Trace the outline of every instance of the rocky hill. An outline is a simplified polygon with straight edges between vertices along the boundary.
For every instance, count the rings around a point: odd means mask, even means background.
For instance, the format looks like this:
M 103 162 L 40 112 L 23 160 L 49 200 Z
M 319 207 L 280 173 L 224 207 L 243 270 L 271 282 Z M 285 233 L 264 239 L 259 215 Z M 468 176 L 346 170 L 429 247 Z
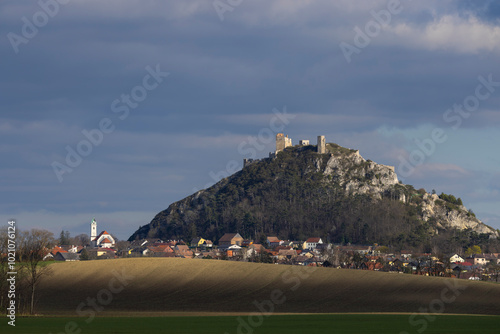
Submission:
M 312 236 L 320 236 L 332 242 L 377 243 L 398 247 L 429 248 L 437 245 L 451 249 L 488 241 L 498 237 L 498 231 L 484 224 L 465 208 L 460 200 L 451 195 L 435 195 L 399 182 L 393 167 L 379 164 L 363 158 L 358 151 L 344 148 L 335 144 L 327 144 L 327 154 L 318 154 L 314 145 L 289 147 L 272 158 L 262 159 L 247 165 L 240 171 L 210 187 L 172 204 L 165 210 L 157 214 L 150 224 L 140 227 L 128 240 L 147 237 L 164 238 L 182 238 L 187 240 L 198 235 L 217 241 L 225 232 L 238 232 L 244 237 L 258 240 L 262 235 L 276 235 L 283 239 L 300 240 Z

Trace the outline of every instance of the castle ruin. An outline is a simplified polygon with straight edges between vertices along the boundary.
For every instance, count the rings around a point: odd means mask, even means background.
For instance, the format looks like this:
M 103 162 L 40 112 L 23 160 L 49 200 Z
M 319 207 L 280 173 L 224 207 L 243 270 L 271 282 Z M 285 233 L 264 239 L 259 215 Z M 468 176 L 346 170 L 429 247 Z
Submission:
M 276 158 L 277 154 L 285 149 L 285 148 L 293 146 L 292 143 L 292 139 L 286 135 L 282 133 L 278 133 L 276 136 L 276 148 L 275 152 L 269 152 L 269 158 L 264 159 L 272 159 Z M 325 136 L 318 136 L 317 149 L 317 153 L 324 154 L 328 153 L 326 146 L 326 141 Z M 249 165 L 259 161 L 262 159 L 251 159 L 243 158 L 243 166 L 244 168 Z M 309 140 L 304 139 L 299 141 L 299 146 L 307 146 L 311 145 Z
M 282 151 L 287 147 L 288 147 L 292 146 L 292 139 L 287 136 L 289 135 L 284 136 L 284 134 L 282 133 L 278 133 L 276 136 L 276 149 L 275 153 L 277 154 L 278 152 Z
M 325 136 L 322 135 L 317 137 L 317 151 L 319 154 L 323 154 L 327 153 L 326 150 L 326 141 Z
M 288 137 L 288 135 L 285 136 L 283 133 L 278 133 L 276 136 L 276 150 L 274 154 L 275 155 L 279 152 L 284 150 L 287 146 L 288 147 L 292 146 L 292 139 Z M 323 154 L 327 153 L 325 136 L 322 135 L 317 137 L 317 151 L 319 154 Z M 310 141 L 304 139 L 299 141 L 299 145 L 302 146 L 306 146 L 310 145 Z

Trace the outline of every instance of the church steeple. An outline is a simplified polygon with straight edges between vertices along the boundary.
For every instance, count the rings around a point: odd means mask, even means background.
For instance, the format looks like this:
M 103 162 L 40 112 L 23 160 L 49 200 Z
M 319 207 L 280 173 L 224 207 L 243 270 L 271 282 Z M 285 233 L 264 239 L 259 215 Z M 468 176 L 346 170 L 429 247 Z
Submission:
M 96 218 L 93 218 L 91 223 L 91 227 L 90 240 L 92 242 L 96 241 L 97 233 L 97 223 L 95 219 Z

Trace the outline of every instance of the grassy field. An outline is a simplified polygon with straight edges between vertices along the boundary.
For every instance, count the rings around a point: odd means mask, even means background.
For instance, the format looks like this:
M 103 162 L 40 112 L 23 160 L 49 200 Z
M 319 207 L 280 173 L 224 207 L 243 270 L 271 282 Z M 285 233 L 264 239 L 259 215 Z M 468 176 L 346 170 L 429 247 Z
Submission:
M 194 317 L 155 317 L 133 318 L 114 318 L 110 317 L 96 318 L 88 324 L 80 318 L 19 318 L 16 327 L 11 327 L 4 330 L 4 323 L 0 327 L 2 333 L 44 334 L 51 333 L 91 333 L 96 334 L 127 333 L 163 333 L 204 334 L 215 333 L 219 334 L 248 333 L 263 334 L 270 333 L 274 334 L 333 333 L 398 333 L 465 333 L 497 334 L 500 323 L 500 316 L 463 316 L 443 315 L 437 316 L 433 321 L 427 321 L 425 317 L 419 316 L 413 319 L 415 325 L 410 324 L 410 315 L 351 314 L 341 314 L 319 315 L 277 315 L 261 318 L 255 317 L 251 319 L 247 316 L 236 317 L 232 316 Z
M 282 313 L 305 313 L 394 312 L 414 313 L 423 308 L 443 313 L 500 315 L 500 285 L 491 283 L 366 271 L 221 261 L 172 258 L 134 258 L 124 259 L 56 263 L 52 265 L 52 276 L 43 278 L 38 289 L 37 313 L 44 315 L 60 315 L 89 317 L 94 315 L 105 316 L 118 312 L 131 312 L 139 316 L 148 316 L 148 312 L 255 312 L 261 310 Z

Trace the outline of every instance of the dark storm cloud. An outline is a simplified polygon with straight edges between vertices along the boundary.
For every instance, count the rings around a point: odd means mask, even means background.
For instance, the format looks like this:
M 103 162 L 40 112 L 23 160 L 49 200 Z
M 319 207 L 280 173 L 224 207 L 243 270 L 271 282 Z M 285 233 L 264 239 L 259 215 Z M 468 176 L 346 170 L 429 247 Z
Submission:
M 44 218 L 56 227 L 72 213 L 79 213 L 78 227 L 86 221 L 80 217 L 95 212 L 111 217 L 111 212 L 122 212 L 113 220 L 119 227 L 125 211 L 134 211 L 129 216 L 144 223 L 144 211 L 152 216 L 175 201 L 216 180 L 211 176 L 224 171 L 229 161 L 241 161 L 245 156 L 238 151 L 238 145 L 268 126 L 274 108 L 285 107 L 298 117 L 284 128 L 297 141 L 300 137 L 313 140 L 320 133 L 343 145 L 361 149 L 364 157 L 396 166 L 399 156 L 408 154 L 416 146 L 406 133 L 413 130 L 416 136 L 428 135 L 418 126 L 431 124 L 449 129 L 450 125 L 442 120 L 445 111 L 474 92 L 479 77 L 491 74 L 499 82 L 497 21 L 498 7 L 495 2 L 451 1 L 401 1 L 403 8 L 348 64 L 339 46 L 341 42 L 354 43 L 355 27 L 363 29 L 373 18 L 372 12 L 387 9 L 387 1 L 253 1 L 246 1 L 220 20 L 210 1 L 74 1 L 61 7 L 27 44 L 20 44 L 17 55 L 7 37 L 8 32 L 21 33 L 24 16 L 30 20 L 41 9 L 36 2 L 7 1 L 0 3 L 0 72 L 1 109 L 0 120 L 0 151 L 2 155 L 2 211 L 34 218 L 33 212 L 45 209 Z M 75 148 L 84 138 L 82 131 L 96 129 L 103 118 L 109 118 L 115 127 L 81 164 L 59 182 L 51 167 L 52 161 L 65 162 L 68 146 Z M 171 74 L 121 121 L 110 105 L 142 83 L 148 67 L 157 66 Z M 478 131 L 498 124 L 500 90 L 481 103 L 481 108 L 464 122 L 459 130 Z M 429 158 L 433 164 L 422 169 L 409 182 L 422 182 L 423 172 L 432 173 L 455 164 L 467 172 L 463 162 L 440 161 L 436 155 Z M 268 143 L 257 153 L 265 157 L 274 145 Z M 459 154 L 460 147 L 449 142 L 446 150 Z M 484 160 L 484 173 L 491 173 L 493 162 Z M 443 187 L 455 183 L 454 178 L 443 178 Z M 391 135 L 381 134 L 384 127 L 392 130 Z M 484 146 L 479 151 L 485 153 L 492 148 Z M 463 183 L 473 188 L 473 180 Z M 492 133 L 492 142 L 499 139 Z

